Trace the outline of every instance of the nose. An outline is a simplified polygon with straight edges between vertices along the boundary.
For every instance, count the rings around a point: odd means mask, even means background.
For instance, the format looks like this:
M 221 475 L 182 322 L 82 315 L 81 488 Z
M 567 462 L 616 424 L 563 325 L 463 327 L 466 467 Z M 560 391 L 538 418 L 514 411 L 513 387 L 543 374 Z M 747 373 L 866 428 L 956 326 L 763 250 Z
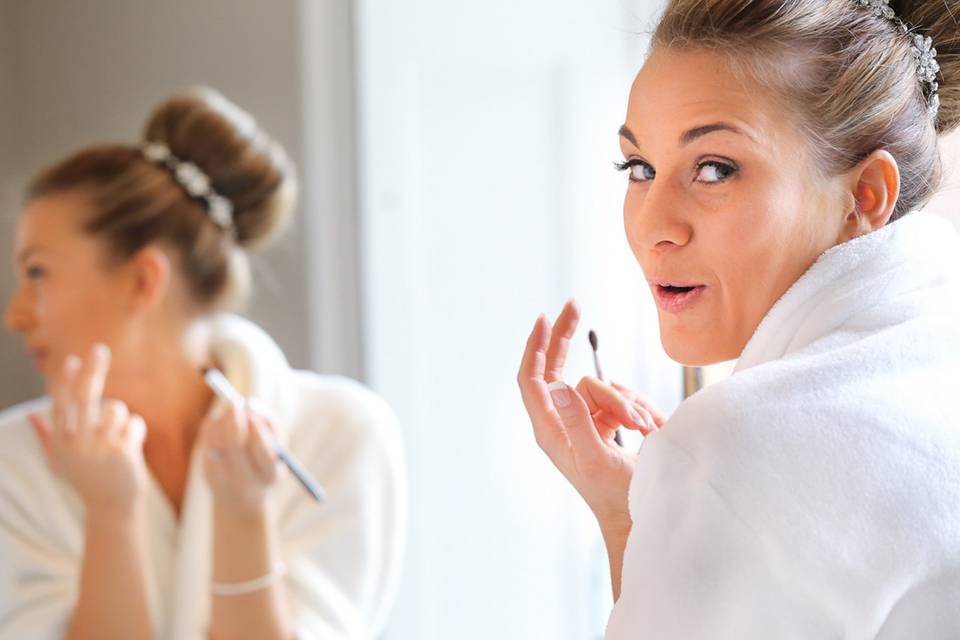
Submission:
M 29 328 L 32 321 L 32 315 L 27 299 L 27 295 L 22 286 L 18 286 L 4 313 L 4 321 L 6 326 L 10 331 L 17 332 L 22 332 Z
M 683 195 L 680 190 L 672 188 L 669 182 L 665 180 L 659 183 L 655 179 L 644 191 L 629 189 L 624 204 L 624 225 L 629 243 L 638 259 L 642 253 L 661 253 L 679 248 L 689 243 L 692 235 L 692 228 L 684 212 L 688 208 L 684 203 Z

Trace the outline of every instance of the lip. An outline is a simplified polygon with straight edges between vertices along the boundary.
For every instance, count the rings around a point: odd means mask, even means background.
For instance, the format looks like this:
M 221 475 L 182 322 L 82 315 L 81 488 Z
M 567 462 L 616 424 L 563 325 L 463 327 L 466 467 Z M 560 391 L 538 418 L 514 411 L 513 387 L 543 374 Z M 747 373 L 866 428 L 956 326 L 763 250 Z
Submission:
M 678 313 L 689 309 L 701 300 L 707 285 L 685 284 L 679 282 L 671 281 L 670 285 L 681 287 L 694 287 L 690 292 L 672 294 L 666 292 L 664 288 L 659 284 L 651 283 L 654 296 L 656 303 L 661 310 L 671 313 Z
M 678 287 L 692 287 L 707 286 L 701 283 L 665 278 L 649 278 L 648 281 L 651 286 L 668 285 Z

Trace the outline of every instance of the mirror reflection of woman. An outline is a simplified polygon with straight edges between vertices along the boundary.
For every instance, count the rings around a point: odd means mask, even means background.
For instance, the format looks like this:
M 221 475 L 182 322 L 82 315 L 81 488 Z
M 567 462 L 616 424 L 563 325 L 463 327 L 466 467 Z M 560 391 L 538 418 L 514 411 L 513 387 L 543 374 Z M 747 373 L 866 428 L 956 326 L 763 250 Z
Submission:
M 405 516 L 405 489 L 400 440 L 392 412 L 379 397 L 353 380 L 293 370 L 272 338 L 251 322 L 221 311 L 243 297 L 248 281 L 247 252 L 270 242 L 290 216 L 296 193 L 292 164 L 250 116 L 212 90 L 196 90 L 173 97 L 152 114 L 141 146 L 106 145 L 88 148 L 52 166 L 32 182 L 16 234 L 17 289 L 5 313 L 9 328 L 21 334 L 48 386 L 50 397 L 3 412 L 0 424 L 0 638 L 365 638 L 375 635 L 384 622 L 398 574 Z M 273 442 L 284 443 L 328 492 L 327 503 L 316 504 L 275 457 Z M 229 404 L 213 398 L 200 369 L 216 366 L 249 401 Z
M 642 638 L 957 638 L 960 627 L 960 405 L 955 400 L 960 368 L 960 241 L 950 223 L 922 210 L 942 179 L 938 137 L 960 124 L 958 2 L 671 0 L 658 24 L 649 56 L 634 81 L 619 137 L 628 184 L 623 213 L 627 240 L 657 302 L 661 341 L 669 357 L 689 367 L 739 359 L 733 375 L 694 394 L 667 417 L 640 393 L 587 376 L 574 388 L 563 381 L 566 355 L 578 323 L 579 308 L 570 301 L 553 323 L 541 315 L 530 335 L 517 379 L 538 443 L 592 509 L 607 545 L 615 605 L 608 621 L 606 640 Z M 617 446 L 613 438 L 620 426 L 645 434 L 640 452 Z

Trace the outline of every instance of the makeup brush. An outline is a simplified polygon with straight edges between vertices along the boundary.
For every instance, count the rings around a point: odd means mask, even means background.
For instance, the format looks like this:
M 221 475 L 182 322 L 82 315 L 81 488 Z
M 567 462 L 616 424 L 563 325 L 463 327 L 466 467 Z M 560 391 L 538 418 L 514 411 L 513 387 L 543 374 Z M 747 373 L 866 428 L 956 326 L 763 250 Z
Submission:
M 588 334 L 588 338 L 592 349 L 593 357 L 597 378 L 604 382 L 604 378 L 598 355 L 598 338 L 595 331 L 591 329 Z M 623 443 L 619 427 L 615 433 L 614 437 L 616 444 L 623 446 Z
M 277 456 L 297 479 L 307 492 L 319 503 L 326 501 L 326 494 L 309 472 L 303 468 L 290 452 L 275 439 L 271 439 Z M 218 369 L 210 367 L 202 369 L 204 380 L 217 396 L 229 403 L 239 402 L 243 403 L 245 399 Z

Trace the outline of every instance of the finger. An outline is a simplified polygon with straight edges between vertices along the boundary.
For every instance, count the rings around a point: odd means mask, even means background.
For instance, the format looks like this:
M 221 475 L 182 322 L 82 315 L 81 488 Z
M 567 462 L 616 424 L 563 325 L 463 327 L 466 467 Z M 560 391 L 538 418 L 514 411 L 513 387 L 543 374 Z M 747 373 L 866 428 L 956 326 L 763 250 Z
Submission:
M 653 404 L 648 397 L 625 386 L 615 381 L 611 381 L 610 384 L 633 403 L 638 404 L 651 414 L 654 420 L 656 427 L 659 428 L 667 421 L 668 417 L 658 410 Z
M 638 428 L 644 436 L 648 435 L 659 428 L 653 416 L 646 407 L 635 402 L 631 407 L 642 416 L 644 421 L 644 425 Z
M 108 347 L 100 342 L 92 346 L 75 382 L 74 400 L 77 404 L 79 413 L 79 428 L 96 429 L 100 423 L 101 399 L 110 362 L 110 351 Z
M 550 455 L 568 442 L 562 421 L 553 406 L 544 376 L 546 353 L 550 331 L 549 323 L 542 313 L 538 318 L 528 339 L 518 375 L 518 382 L 525 407 L 531 419 L 536 440 L 539 446 Z
M 147 427 L 144 419 L 139 414 L 129 414 L 121 434 L 129 451 L 142 453 L 144 443 L 146 435 Z
M 669 417 L 661 412 L 655 407 L 649 404 L 643 404 L 643 408 L 648 411 L 651 415 L 657 428 L 658 429 L 664 426 L 667 421 Z
M 223 439 L 220 433 L 221 429 L 219 422 L 225 409 L 217 406 L 223 402 L 216 398 L 200 426 L 198 439 L 204 448 L 206 456 L 209 460 L 216 462 L 222 458 L 221 452 Z
M 211 426 L 211 450 L 220 455 L 217 461 L 224 470 L 232 472 L 241 471 L 249 467 L 250 462 L 247 458 L 246 443 L 248 436 L 248 428 L 245 407 L 238 402 L 229 403 L 219 418 L 214 421 Z M 213 455 L 214 460 L 219 456 Z
M 549 323 L 544 314 L 539 314 L 533 329 L 528 337 L 517 378 L 522 392 L 528 389 L 531 381 L 542 381 L 545 373 L 546 351 L 551 331 Z
M 130 420 L 130 414 L 126 404 L 121 401 L 111 399 L 102 403 L 100 426 L 99 432 L 104 439 L 109 441 L 122 438 Z
M 611 439 L 617 430 L 622 427 L 622 421 L 614 415 L 608 414 L 601 410 L 595 413 L 590 414 L 598 430 L 603 438 L 608 440 Z
M 272 481 L 276 475 L 276 462 L 277 458 L 275 448 L 272 442 L 272 438 L 269 434 L 269 427 L 262 416 L 251 414 L 249 436 L 247 440 L 247 451 L 253 466 L 258 475 L 265 480 Z
M 562 422 L 571 446 L 577 451 L 579 456 L 589 459 L 601 452 L 604 444 L 591 417 L 587 404 L 577 391 L 562 381 L 555 381 L 548 385 L 550 396 L 556 411 Z
M 247 410 L 252 422 L 253 415 L 258 418 L 261 429 L 260 435 L 264 438 L 271 451 L 276 451 L 279 444 L 279 433 L 276 426 L 275 414 L 271 407 L 265 402 L 258 398 L 254 397 L 247 400 Z
M 546 361 L 544 378 L 548 383 L 561 380 L 563 376 L 563 371 L 571 340 L 579 321 L 580 313 L 577 303 L 571 298 L 566 304 L 554 324 L 546 354 Z
M 71 354 L 65 358 L 62 367 L 60 379 L 56 386 L 54 401 L 54 427 L 62 435 L 69 437 L 77 432 L 77 408 L 74 402 L 72 390 L 82 363 L 78 356 Z
M 223 421 L 229 410 L 230 406 L 227 401 L 217 396 L 215 396 L 200 426 L 200 438 L 205 445 L 212 450 L 217 450 L 222 449 L 225 443 L 223 433 L 224 428 Z
M 52 446 L 52 427 L 42 416 L 35 414 L 29 414 L 28 418 L 36 433 L 45 452 L 48 463 L 52 465 L 53 451 Z
M 623 426 L 643 431 L 655 428 L 653 421 L 647 416 L 637 411 L 632 403 L 611 386 L 594 377 L 583 377 L 577 387 L 577 391 L 584 399 L 592 414 L 600 410 L 617 418 Z
M 239 448 L 244 447 L 248 436 L 248 423 L 247 412 L 244 405 L 238 401 L 230 404 L 221 421 L 223 425 L 224 448 Z

